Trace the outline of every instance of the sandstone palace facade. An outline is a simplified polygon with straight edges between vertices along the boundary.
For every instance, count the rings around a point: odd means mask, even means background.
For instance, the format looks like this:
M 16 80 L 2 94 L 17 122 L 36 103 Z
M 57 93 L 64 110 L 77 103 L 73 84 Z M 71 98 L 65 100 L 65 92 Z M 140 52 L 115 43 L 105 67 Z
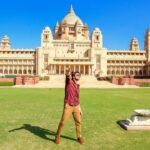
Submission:
M 41 76 L 48 75 L 56 75 L 64 74 L 65 68 L 69 66 L 73 70 L 80 71 L 84 75 L 93 75 L 97 72 L 99 72 L 101 76 L 110 76 L 115 75 L 119 76 L 132 75 L 150 75 L 150 29 L 147 30 L 145 37 L 144 50 L 140 50 L 138 41 L 135 37 L 131 41 L 129 50 L 109 50 L 103 47 L 103 38 L 102 33 L 99 28 L 95 28 L 92 33 L 92 35 L 89 35 L 89 30 L 87 24 L 83 24 L 82 20 L 76 15 L 72 7 L 71 6 L 69 13 L 64 17 L 60 23 L 57 23 L 54 29 L 54 35 L 49 27 L 45 27 L 41 35 L 41 47 L 34 49 L 11 49 L 10 44 L 9 37 L 5 36 L 2 39 L 0 47 L 0 74 L 26 75 L 37 75 Z

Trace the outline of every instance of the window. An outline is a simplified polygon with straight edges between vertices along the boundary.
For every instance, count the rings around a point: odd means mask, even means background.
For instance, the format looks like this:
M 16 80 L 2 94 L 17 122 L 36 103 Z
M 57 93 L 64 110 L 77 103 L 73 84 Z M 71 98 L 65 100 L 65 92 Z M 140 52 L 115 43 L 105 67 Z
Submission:
M 68 29 L 70 30 L 68 31 L 74 31 L 74 28 L 72 27 Z
M 71 43 L 71 49 L 74 49 L 74 43 Z
M 97 34 L 96 39 L 98 42 L 99 40 L 99 36 Z
M 47 40 L 48 39 L 48 35 L 45 35 L 45 39 Z
M 44 54 L 44 62 L 48 63 L 48 54 Z

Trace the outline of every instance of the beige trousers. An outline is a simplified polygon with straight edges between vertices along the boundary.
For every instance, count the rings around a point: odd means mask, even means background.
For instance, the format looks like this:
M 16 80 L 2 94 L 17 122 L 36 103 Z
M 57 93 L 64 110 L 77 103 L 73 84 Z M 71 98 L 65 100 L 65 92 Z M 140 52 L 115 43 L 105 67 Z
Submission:
M 75 122 L 76 128 L 76 134 L 77 138 L 81 137 L 81 117 L 80 108 L 79 104 L 78 106 L 71 106 L 68 104 L 67 103 L 64 107 L 64 108 L 61 120 L 59 124 L 56 136 L 57 136 L 59 137 L 63 128 L 65 124 L 69 118 L 72 113 Z

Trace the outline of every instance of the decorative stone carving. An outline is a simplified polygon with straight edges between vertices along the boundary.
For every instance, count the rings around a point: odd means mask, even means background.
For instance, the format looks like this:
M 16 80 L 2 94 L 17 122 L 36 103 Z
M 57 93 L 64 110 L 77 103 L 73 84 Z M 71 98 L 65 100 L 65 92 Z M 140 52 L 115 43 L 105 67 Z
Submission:
M 119 123 L 124 129 L 129 130 L 150 130 L 150 110 L 138 109 L 137 109 L 133 111 L 137 113 L 136 115 L 132 115 L 130 118 L 130 119 L 119 121 Z

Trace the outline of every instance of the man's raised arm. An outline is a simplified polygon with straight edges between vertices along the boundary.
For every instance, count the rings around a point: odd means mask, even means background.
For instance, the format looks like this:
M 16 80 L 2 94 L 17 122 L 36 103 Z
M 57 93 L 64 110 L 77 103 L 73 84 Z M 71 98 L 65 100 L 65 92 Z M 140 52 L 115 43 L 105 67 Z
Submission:
M 71 75 L 70 68 L 66 68 L 65 74 L 66 76 L 66 86 L 68 84 L 71 78 Z
M 70 68 L 66 68 L 65 76 L 66 74 L 66 76 L 70 76 L 71 75 Z

